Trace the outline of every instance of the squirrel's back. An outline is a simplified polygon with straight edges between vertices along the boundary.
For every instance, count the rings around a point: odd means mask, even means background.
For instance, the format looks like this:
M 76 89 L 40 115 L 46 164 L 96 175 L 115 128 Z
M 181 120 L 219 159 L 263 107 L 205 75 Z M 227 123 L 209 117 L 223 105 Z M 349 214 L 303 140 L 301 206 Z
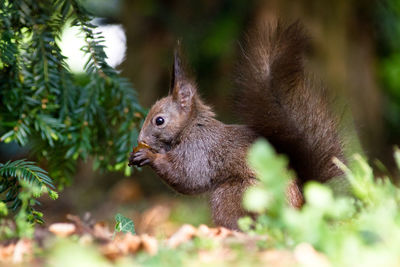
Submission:
M 237 84 L 239 91 L 238 111 L 245 123 L 261 136 L 266 138 L 275 148 L 278 152 L 286 154 L 289 158 L 290 166 L 296 171 L 300 185 L 309 180 L 316 180 L 324 182 L 331 178 L 342 174 L 332 161 L 332 157 L 344 158 L 341 140 L 338 133 L 337 120 L 329 111 L 328 100 L 322 88 L 318 88 L 313 80 L 304 72 L 304 54 L 307 47 L 307 37 L 302 27 L 298 22 L 285 27 L 277 22 L 267 24 L 250 33 L 242 50 L 242 55 L 237 74 Z

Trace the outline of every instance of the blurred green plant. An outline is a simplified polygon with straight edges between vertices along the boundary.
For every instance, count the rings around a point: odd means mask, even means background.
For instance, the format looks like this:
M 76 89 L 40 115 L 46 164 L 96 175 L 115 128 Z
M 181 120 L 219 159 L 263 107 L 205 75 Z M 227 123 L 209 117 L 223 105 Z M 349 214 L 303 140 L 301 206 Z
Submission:
M 259 141 L 254 145 L 249 154 L 249 162 L 259 176 L 260 183 L 246 192 L 244 199 L 244 204 L 249 210 L 259 213 L 258 218 L 254 220 L 249 217 L 239 219 L 239 225 L 244 231 L 255 234 L 266 234 L 270 237 L 265 246 L 272 247 L 293 247 L 303 242 L 307 242 L 311 244 L 317 249 L 327 255 L 334 266 L 398 266 L 400 262 L 398 255 L 400 247 L 400 190 L 390 182 L 388 177 L 375 178 L 372 169 L 360 155 L 354 155 L 354 168 L 352 171 L 336 159 L 336 164 L 343 170 L 350 183 L 354 197 L 344 196 L 335 196 L 329 187 L 315 182 L 311 182 L 305 185 L 304 191 L 306 203 L 300 211 L 289 207 L 286 198 L 285 189 L 291 176 L 287 169 L 286 159 L 282 156 L 276 155 L 271 146 L 265 141 Z M 395 158 L 400 168 L 400 150 L 396 149 Z
M 74 266 L 97 267 L 126 266 L 132 266 L 132 264 L 128 265 L 118 264 L 113 264 L 106 260 L 94 247 L 88 246 L 84 246 L 79 243 L 69 239 L 59 239 L 53 245 L 50 253 L 48 253 L 47 259 L 46 266 L 55 267 L 70 267 Z
M 136 141 L 140 124 L 144 116 L 144 111 L 138 103 L 135 92 L 127 80 L 119 76 L 117 71 L 108 65 L 105 60 L 107 56 L 104 52 L 103 38 L 92 22 L 92 16 L 80 4 L 77 0 L 45 0 L 41 1 L 27 0 L 0 1 L 0 142 L 8 143 L 15 142 L 28 148 L 34 158 L 43 163 L 59 189 L 71 182 L 71 178 L 75 171 L 78 159 L 85 159 L 92 156 L 94 169 L 113 171 L 124 170 L 127 175 L 132 171 L 127 165 L 128 154 Z M 82 85 L 79 79 L 70 72 L 57 42 L 67 21 L 72 21 L 72 25 L 80 28 L 84 34 L 86 43 L 82 50 L 90 57 L 84 67 L 88 82 Z M 20 181 L 27 178 L 22 171 L 10 181 L 8 172 L 0 181 L 1 190 L 12 196 L 14 200 L 11 210 L 15 210 L 24 203 L 19 196 L 24 192 L 29 192 Z M 29 162 L 18 161 L 5 164 L 1 168 L 6 168 L 13 164 L 18 168 L 25 168 L 32 171 L 29 175 L 42 178 L 50 195 L 54 194 L 51 181 L 45 172 Z M 26 212 L 33 211 L 27 208 Z M 0 207 L 4 209 L 4 203 Z

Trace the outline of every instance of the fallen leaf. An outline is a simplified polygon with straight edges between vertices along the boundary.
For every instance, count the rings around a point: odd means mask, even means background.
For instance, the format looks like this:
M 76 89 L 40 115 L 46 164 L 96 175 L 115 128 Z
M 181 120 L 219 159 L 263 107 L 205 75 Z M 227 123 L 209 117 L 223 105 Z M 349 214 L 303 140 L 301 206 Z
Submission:
M 110 230 L 105 223 L 101 222 L 100 223 L 96 223 L 93 228 L 93 236 L 97 239 L 105 241 L 110 241 L 112 237 L 113 233 Z
M 93 234 L 93 232 L 87 221 L 82 221 L 78 216 L 70 214 L 67 214 L 66 218 L 74 223 L 76 227 L 76 232 L 79 234 L 85 234 L 83 233 Z
M 138 251 L 141 244 L 142 243 L 141 238 L 136 235 L 132 235 L 131 233 L 127 233 L 121 241 L 126 247 L 128 252 L 131 253 L 137 252 Z
M 232 231 L 224 227 L 218 227 L 215 232 L 215 233 L 214 237 L 217 238 L 222 239 L 227 237 L 231 235 L 232 235 Z
M 184 242 L 191 240 L 196 234 L 197 233 L 197 229 L 191 225 L 187 224 L 185 224 L 175 233 L 168 239 L 167 244 L 169 247 L 174 248 L 175 248 Z
M 204 237 L 212 237 L 210 236 L 214 235 L 214 233 L 209 227 L 203 224 L 201 224 L 198 228 L 198 235 Z
M 58 236 L 65 237 L 70 235 L 76 232 L 76 228 L 75 224 L 69 223 L 54 223 L 49 226 L 49 231 Z
M 141 235 L 141 239 L 143 248 L 145 252 L 149 253 L 150 255 L 154 255 L 157 253 L 158 249 L 158 244 L 157 240 L 153 237 L 150 236 L 146 234 L 142 234 L 144 235 Z
M 115 260 L 123 255 L 122 251 L 117 242 L 109 242 L 101 247 L 100 250 L 102 254 L 106 257 L 111 260 Z
M 32 241 L 28 239 L 20 239 L 15 246 L 13 254 L 12 262 L 15 263 L 21 263 L 24 261 L 24 257 L 28 256 L 32 256 Z
M 5 245 L 1 245 L 0 248 L 0 262 L 10 262 L 12 258 L 15 248 L 16 243 L 10 243 L 12 244 Z

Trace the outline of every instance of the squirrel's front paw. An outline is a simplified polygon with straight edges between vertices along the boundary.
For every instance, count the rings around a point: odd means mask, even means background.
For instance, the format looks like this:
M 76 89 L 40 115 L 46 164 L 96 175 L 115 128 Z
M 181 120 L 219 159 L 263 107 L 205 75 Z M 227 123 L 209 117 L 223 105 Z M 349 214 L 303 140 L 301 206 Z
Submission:
M 139 151 L 135 153 L 131 152 L 129 160 L 129 166 L 136 165 L 140 167 L 149 164 L 154 161 L 155 155 L 155 154 L 148 149 L 140 149 Z

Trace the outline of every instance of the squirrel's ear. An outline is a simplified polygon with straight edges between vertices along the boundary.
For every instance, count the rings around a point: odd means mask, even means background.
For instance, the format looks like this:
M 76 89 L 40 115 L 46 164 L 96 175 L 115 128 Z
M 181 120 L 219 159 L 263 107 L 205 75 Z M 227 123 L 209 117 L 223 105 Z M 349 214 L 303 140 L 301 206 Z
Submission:
M 193 98 L 196 92 L 196 88 L 195 84 L 188 76 L 185 70 L 184 65 L 182 62 L 180 50 L 180 43 L 178 40 L 174 53 L 174 60 L 172 72 L 170 93 L 175 101 L 177 102 L 182 109 L 186 110 L 190 108 L 192 104 Z

